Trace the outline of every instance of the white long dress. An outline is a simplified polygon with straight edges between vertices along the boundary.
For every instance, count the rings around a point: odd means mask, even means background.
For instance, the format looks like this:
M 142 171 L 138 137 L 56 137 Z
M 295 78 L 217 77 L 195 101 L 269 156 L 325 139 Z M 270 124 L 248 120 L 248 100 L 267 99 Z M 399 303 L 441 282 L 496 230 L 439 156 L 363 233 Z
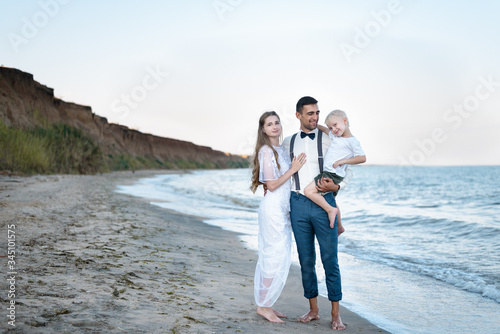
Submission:
M 290 201 L 291 181 L 289 180 L 273 191 L 268 191 L 260 203 L 258 214 L 259 229 L 258 236 L 258 260 L 255 272 L 254 283 L 254 293 L 256 305 L 263 307 L 271 307 L 277 300 L 286 282 L 291 262 L 291 226 L 289 213 L 290 209 Z M 263 183 L 277 179 L 285 173 L 290 167 L 291 163 L 286 151 L 283 147 L 274 147 L 278 154 L 279 170 L 274 154 L 270 147 L 266 145 L 261 148 L 258 156 L 260 167 L 260 175 L 259 180 Z

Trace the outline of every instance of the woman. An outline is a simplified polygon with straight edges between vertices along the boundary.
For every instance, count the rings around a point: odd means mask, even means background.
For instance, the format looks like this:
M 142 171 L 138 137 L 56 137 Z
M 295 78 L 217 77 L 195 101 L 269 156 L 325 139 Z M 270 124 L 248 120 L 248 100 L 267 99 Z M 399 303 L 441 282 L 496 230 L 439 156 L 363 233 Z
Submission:
M 279 117 L 274 111 L 264 112 L 260 118 L 256 145 L 253 162 L 252 181 L 251 189 L 254 193 L 259 185 L 265 185 L 267 192 L 259 205 L 258 218 L 259 225 L 258 242 L 258 262 L 256 267 L 254 283 L 254 293 L 257 306 L 257 313 L 272 322 L 283 323 L 280 317 L 287 317 L 271 308 L 280 294 L 285 284 L 291 262 L 291 226 L 289 214 L 290 206 L 291 176 L 305 164 L 305 155 L 301 154 L 291 162 L 287 153 L 280 144 L 282 129 Z

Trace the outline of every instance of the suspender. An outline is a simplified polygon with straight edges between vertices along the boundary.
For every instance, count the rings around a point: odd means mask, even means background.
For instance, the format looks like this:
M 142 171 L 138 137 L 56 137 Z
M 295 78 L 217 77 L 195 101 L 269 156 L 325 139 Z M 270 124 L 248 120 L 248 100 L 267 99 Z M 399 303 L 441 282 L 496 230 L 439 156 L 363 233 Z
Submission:
M 296 133 L 292 136 L 290 144 L 290 161 L 293 161 L 294 155 L 293 151 L 294 143 L 297 133 Z M 300 189 L 299 176 L 297 171 L 293 176 L 294 176 L 295 186 L 296 184 L 296 190 L 299 191 Z
M 318 155 L 318 160 L 320 172 L 321 174 L 323 171 L 323 161 L 322 140 L 322 132 L 318 131 L 317 145 Z M 290 143 L 290 160 L 292 161 L 294 157 L 293 149 L 294 147 L 294 142 L 297 135 L 297 133 L 295 133 L 292 137 Z M 300 189 L 300 185 L 298 172 L 297 172 L 293 175 L 294 177 L 295 184 L 296 186 L 296 190 L 299 191 Z
M 317 146 L 318 154 L 318 158 L 320 173 L 324 172 L 323 171 L 323 161 L 322 142 L 322 136 L 323 132 L 318 130 Z

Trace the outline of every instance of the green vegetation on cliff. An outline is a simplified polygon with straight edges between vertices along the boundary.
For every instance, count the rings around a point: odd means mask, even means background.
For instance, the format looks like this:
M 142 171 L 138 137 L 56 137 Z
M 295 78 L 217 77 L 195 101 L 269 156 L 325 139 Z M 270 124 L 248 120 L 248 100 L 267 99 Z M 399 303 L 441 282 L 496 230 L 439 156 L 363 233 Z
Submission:
M 55 124 L 35 127 L 30 129 L 24 129 L 8 127 L 0 119 L 0 170 L 7 170 L 24 174 L 92 174 L 103 172 L 122 170 L 157 169 L 205 169 L 222 168 L 218 164 L 208 161 L 202 163 L 188 160 L 169 160 L 161 161 L 153 157 L 135 157 L 124 154 L 109 154 L 105 156 L 97 143 L 76 128 L 65 124 Z M 235 161 L 228 161 L 227 168 L 239 168 L 249 166 L 243 162 Z
M 91 174 L 108 170 L 99 146 L 79 130 L 64 124 L 56 124 L 46 127 L 37 127 L 29 129 L 10 128 L 0 121 L 0 169 L 28 174 L 43 173 L 70 173 Z

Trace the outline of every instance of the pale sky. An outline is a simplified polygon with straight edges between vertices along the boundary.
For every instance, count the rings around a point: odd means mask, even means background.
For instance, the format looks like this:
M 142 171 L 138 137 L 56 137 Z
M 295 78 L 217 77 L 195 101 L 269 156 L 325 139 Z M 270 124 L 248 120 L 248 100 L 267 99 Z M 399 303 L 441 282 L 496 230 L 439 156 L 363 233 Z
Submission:
M 93 113 L 142 132 L 184 140 L 234 154 L 252 154 L 260 113 L 273 109 L 281 116 L 285 137 L 297 131 L 299 124 L 295 116 L 295 105 L 300 96 L 309 95 L 318 99 L 321 112 L 320 124 L 331 109 L 343 109 L 349 116 L 352 133 L 359 139 L 370 164 L 455 165 L 500 165 L 500 1 L 406 0 L 392 1 L 276 0 L 101 1 L 93 0 L 50 0 L 28 1 L 0 0 L 0 64 L 34 74 L 35 80 L 54 89 L 57 98 L 93 107 Z

